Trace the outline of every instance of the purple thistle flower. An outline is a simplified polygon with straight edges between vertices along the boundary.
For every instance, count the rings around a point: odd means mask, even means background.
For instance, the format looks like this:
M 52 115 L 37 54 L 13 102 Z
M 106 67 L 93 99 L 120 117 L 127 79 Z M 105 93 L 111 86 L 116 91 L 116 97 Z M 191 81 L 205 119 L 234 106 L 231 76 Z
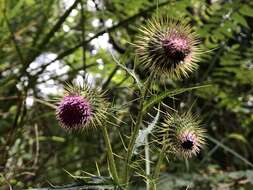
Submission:
M 104 97 L 105 94 L 98 89 L 94 88 L 90 88 L 85 82 L 83 85 L 78 85 L 66 84 L 65 89 L 65 93 L 63 97 L 58 100 L 56 111 L 56 117 L 59 122 L 60 126 L 66 129 L 71 130 L 85 130 L 91 127 L 98 127 L 102 125 L 105 121 L 108 115 L 109 104 Z
M 191 52 L 191 48 L 189 44 L 189 39 L 184 34 L 180 34 L 176 31 L 171 31 L 169 35 L 162 40 L 162 45 L 167 56 L 175 63 L 179 63 L 185 59 L 190 53 Z
M 91 111 L 91 106 L 89 102 L 84 98 L 82 96 L 76 95 L 68 95 L 63 98 L 63 99 L 59 104 L 57 110 L 57 117 L 62 127 L 68 129 L 76 129 L 84 127 L 89 121 L 90 121 L 92 112 Z
M 197 153 L 199 153 L 203 143 L 202 142 L 198 137 L 193 130 L 189 130 L 188 132 L 186 128 L 186 131 L 182 130 L 182 134 L 179 134 L 178 141 L 179 139 L 179 142 L 178 151 L 176 151 L 185 157 L 188 158 L 188 157 L 192 157 L 192 155 L 197 155 Z
M 147 26 L 140 29 L 141 34 L 138 37 L 138 39 L 135 44 L 136 48 L 136 52 L 140 61 L 140 63 L 145 68 L 149 69 L 156 74 L 163 76 L 163 75 L 178 79 L 182 78 L 182 76 L 186 77 L 197 68 L 197 64 L 196 64 L 199 60 L 200 49 L 197 47 L 198 41 L 196 34 L 192 30 L 192 29 L 187 23 L 176 20 L 169 19 L 163 18 L 159 19 L 157 18 L 153 18 L 147 22 Z

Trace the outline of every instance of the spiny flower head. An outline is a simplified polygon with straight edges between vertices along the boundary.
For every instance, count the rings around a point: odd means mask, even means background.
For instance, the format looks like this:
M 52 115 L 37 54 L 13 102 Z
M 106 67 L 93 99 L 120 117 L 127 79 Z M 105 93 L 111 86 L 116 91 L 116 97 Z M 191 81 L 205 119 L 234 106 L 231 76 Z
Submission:
M 58 113 L 57 111 L 58 118 L 62 125 L 63 125 L 67 128 L 71 128 L 70 126 L 79 128 L 82 125 L 84 125 L 88 123 L 91 118 L 91 106 L 89 102 L 86 99 L 79 95 L 68 95 L 63 98 L 58 107 Z
M 56 115 L 61 127 L 70 130 L 78 130 L 87 129 L 91 126 L 95 127 L 101 125 L 106 116 L 108 108 L 108 104 L 103 97 L 103 93 L 96 89 L 92 89 L 85 84 L 82 86 L 76 86 L 67 84 L 65 90 L 65 94 L 57 104 Z
M 159 132 L 163 139 L 162 142 L 168 144 L 168 147 L 179 156 L 183 156 L 185 158 L 189 158 L 193 156 L 193 155 L 196 156 L 204 145 L 205 143 L 205 130 L 200 127 L 200 123 L 197 118 L 193 116 L 188 112 L 180 115 L 178 114 L 168 115 L 165 120 L 162 127 L 160 127 L 160 131 Z
M 140 29 L 141 34 L 140 34 L 136 43 L 135 43 L 137 55 L 138 55 L 140 62 L 145 68 L 149 68 L 153 72 L 160 75 L 166 75 L 173 78 L 181 79 L 182 76 L 186 77 L 198 67 L 196 63 L 199 59 L 200 50 L 197 46 L 198 43 L 197 36 L 192 30 L 189 24 L 175 20 L 167 18 L 153 18 L 147 22 L 147 26 Z

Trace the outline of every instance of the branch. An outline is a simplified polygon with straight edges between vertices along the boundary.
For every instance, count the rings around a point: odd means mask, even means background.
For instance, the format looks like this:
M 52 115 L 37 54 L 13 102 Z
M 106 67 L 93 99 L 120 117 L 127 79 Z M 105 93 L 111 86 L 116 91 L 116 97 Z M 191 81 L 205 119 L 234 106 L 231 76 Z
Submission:
M 26 70 L 29 65 L 42 51 L 50 41 L 51 39 L 54 35 L 61 27 L 63 23 L 64 23 L 66 19 L 74 8 L 77 6 L 80 1 L 81 0 L 76 0 L 70 8 L 61 16 L 57 22 L 44 38 L 43 38 L 41 43 L 36 47 L 36 51 L 33 51 L 32 55 L 27 58 L 18 78 L 20 78 Z
M 111 185 L 85 185 L 83 186 L 66 187 L 59 187 L 53 188 L 55 187 L 45 188 L 33 188 L 33 190 L 115 190 L 115 186 Z
M 80 43 L 73 47 L 59 54 L 55 59 L 48 63 L 49 64 L 65 57 L 71 54 L 77 50 L 79 48 L 83 46 L 83 43 L 86 44 L 93 40 L 94 39 L 104 34 L 104 33 L 108 33 L 113 31 L 118 28 L 121 27 L 134 20 L 148 12 L 149 12 L 157 8 L 157 5 L 155 5 L 154 5 L 145 10 L 130 17 L 109 28 L 102 30 L 96 34 L 92 37 L 86 40 L 82 43 Z M 160 7 L 164 6 L 169 3 L 171 2 L 169 1 L 165 1 L 165 2 L 158 4 L 158 7 Z
M 120 67 L 117 65 L 116 65 L 112 72 L 111 72 L 109 76 L 102 86 L 102 89 L 106 89 L 113 77 L 116 73 L 117 71 Z

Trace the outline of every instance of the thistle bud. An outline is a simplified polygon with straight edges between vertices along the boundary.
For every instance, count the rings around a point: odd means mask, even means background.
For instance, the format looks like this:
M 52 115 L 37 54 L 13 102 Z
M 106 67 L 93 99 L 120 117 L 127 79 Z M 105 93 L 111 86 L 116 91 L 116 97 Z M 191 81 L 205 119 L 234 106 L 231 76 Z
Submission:
M 205 143 L 205 130 L 203 129 L 199 126 L 200 123 L 195 116 L 194 118 L 190 113 L 186 113 L 181 115 L 177 114 L 167 116 L 163 125 L 160 129 L 160 135 L 162 135 L 163 139 L 162 143 L 167 143 L 169 148 L 179 156 L 181 156 L 185 158 L 189 158 L 198 154 L 204 145 Z
M 175 20 L 162 18 L 160 19 L 156 18 L 149 20 L 147 26 L 140 29 L 141 34 L 139 36 L 137 41 L 135 45 L 137 50 L 137 54 L 140 60 L 141 65 L 160 75 L 165 75 L 174 78 L 181 79 L 182 76 L 187 77 L 189 73 L 194 71 L 197 67 L 196 61 L 198 61 L 200 52 L 199 48 L 197 46 L 198 42 L 196 34 L 193 32 L 191 27 L 186 23 Z
M 57 120 L 59 121 L 61 127 L 70 130 L 88 129 L 91 126 L 99 126 L 105 118 L 107 113 L 108 105 L 103 96 L 97 89 L 92 89 L 84 84 L 83 87 L 77 86 L 67 85 L 65 89 L 65 94 L 58 103 L 56 113 Z

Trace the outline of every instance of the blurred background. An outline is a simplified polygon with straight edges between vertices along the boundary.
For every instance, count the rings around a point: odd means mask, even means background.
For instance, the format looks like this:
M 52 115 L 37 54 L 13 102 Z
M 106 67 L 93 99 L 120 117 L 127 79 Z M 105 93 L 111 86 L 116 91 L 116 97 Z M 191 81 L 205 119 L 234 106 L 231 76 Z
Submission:
M 166 89 L 177 89 L 209 84 L 211 86 L 181 93 L 173 98 L 169 97 L 163 99 L 165 103 L 180 111 L 191 109 L 195 113 L 201 115 L 203 126 L 208 130 L 208 140 L 206 148 L 197 157 L 186 162 L 176 159 L 162 166 L 162 177 L 159 185 L 160 189 L 206 189 L 225 190 L 234 189 L 247 190 L 253 189 L 253 88 L 253 0 L 182 0 L 176 1 L 134 0 L 0 0 L 0 185 L 0 189 L 22 189 L 30 187 L 47 187 L 51 184 L 64 185 L 74 182 L 66 171 L 74 175 L 83 176 L 85 171 L 97 175 L 96 163 L 103 175 L 108 175 L 104 142 L 100 130 L 91 130 L 92 136 L 89 132 L 81 133 L 69 133 L 60 128 L 55 117 L 55 112 L 49 100 L 62 95 L 65 82 L 82 82 L 85 76 L 89 84 L 108 90 L 107 97 L 121 111 L 120 118 L 123 122 L 111 120 L 118 125 L 109 129 L 113 150 L 124 157 L 124 150 L 118 132 L 129 135 L 130 112 L 135 115 L 137 102 L 129 102 L 138 97 L 138 90 L 131 77 L 115 63 L 114 56 L 129 69 L 134 69 L 138 77 L 143 81 L 149 74 L 134 63 L 134 48 L 127 42 L 134 42 L 140 26 L 157 12 L 162 15 L 189 20 L 199 36 L 204 51 L 198 70 L 187 79 L 181 81 L 163 80 L 155 87 L 157 92 L 162 92 Z M 137 179 L 135 189 L 141 189 L 143 182 Z M 152 154 L 155 160 L 157 154 Z

